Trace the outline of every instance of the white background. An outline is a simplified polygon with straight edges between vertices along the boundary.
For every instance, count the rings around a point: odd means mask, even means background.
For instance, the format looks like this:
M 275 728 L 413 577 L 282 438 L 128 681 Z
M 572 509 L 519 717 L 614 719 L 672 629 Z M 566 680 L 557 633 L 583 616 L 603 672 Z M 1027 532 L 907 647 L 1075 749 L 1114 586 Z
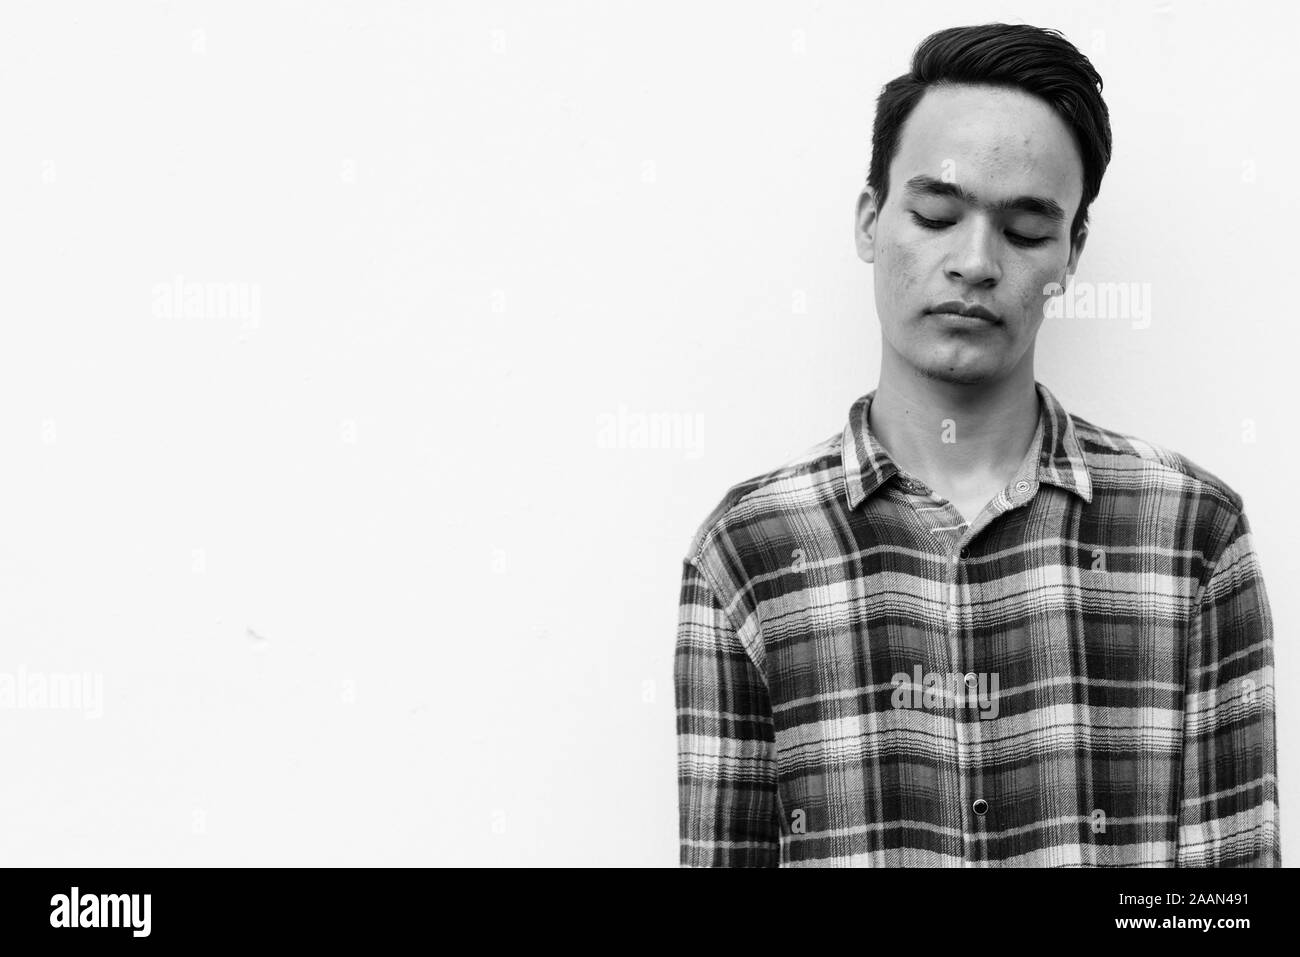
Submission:
M 867 168 L 875 96 L 929 31 L 962 23 L 1024 20 L 1064 30 L 1102 72 L 1116 142 L 1077 279 L 1151 284 L 1151 327 L 1116 319 L 1050 321 L 1039 336 L 1037 375 L 1073 413 L 1184 453 L 1244 494 L 1274 607 L 1285 861 L 1300 862 L 1297 752 L 1295 354 L 1296 5 L 1165 3 L 240 3 L 6 4 L 0 12 L 0 316 L 0 673 L 97 676 L 103 712 L 14 706 L 0 711 L 0 863 L 20 865 L 386 864 L 675 865 L 677 820 L 672 664 L 680 565 L 693 530 L 731 484 L 778 465 L 839 430 L 851 401 L 875 385 L 880 353 L 870 274 L 852 246 L 853 208 Z M 158 296 L 179 282 L 238 285 L 259 297 L 257 315 L 168 315 Z M 643 415 L 680 426 L 640 449 Z

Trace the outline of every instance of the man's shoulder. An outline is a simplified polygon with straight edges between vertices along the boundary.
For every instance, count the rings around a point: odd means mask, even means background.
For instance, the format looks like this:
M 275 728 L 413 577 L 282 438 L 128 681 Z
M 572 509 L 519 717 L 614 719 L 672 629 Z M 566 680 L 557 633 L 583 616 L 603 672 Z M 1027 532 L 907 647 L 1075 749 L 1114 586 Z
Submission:
M 1217 474 L 1182 453 L 1133 435 L 1105 428 L 1071 413 L 1075 433 L 1088 464 L 1090 476 L 1096 489 L 1103 491 L 1161 494 L 1171 490 L 1196 495 L 1216 503 L 1227 511 L 1239 513 L 1244 502 L 1239 492 Z
M 735 539 L 744 529 L 762 529 L 771 518 L 782 516 L 787 520 L 802 509 L 816 508 L 830 496 L 843 493 L 842 432 L 822 440 L 779 466 L 731 485 L 696 529 L 690 543 L 686 560 L 696 562 L 705 550 L 720 537 Z

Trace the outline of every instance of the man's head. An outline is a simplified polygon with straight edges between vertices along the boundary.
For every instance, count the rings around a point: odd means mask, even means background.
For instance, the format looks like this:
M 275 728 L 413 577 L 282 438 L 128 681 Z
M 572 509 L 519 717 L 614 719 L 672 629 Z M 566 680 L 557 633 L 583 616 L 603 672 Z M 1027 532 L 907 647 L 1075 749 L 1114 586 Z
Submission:
M 1084 55 L 1057 32 L 1024 25 L 993 24 L 949 29 L 930 35 L 914 52 L 911 71 L 887 84 L 878 98 L 869 175 L 854 218 L 859 257 L 875 265 L 875 298 L 886 344 L 918 374 L 957 383 L 978 383 L 1002 378 L 1031 356 L 1033 345 L 1053 283 L 1062 286 L 1074 271 L 1087 236 L 1087 209 L 1096 196 L 1112 150 L 1108 112 L 1099 92 L 1103 81 Z M 935 307 L 953 302 L 982 307 L 997 320 L 945 315 Z

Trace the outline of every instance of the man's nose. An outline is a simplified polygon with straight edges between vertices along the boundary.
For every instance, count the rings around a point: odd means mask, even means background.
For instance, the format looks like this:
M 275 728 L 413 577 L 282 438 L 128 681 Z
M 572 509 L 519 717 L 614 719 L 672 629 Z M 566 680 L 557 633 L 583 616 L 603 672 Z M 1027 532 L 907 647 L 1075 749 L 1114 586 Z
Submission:
M 954 227 L 952 234 L 955 243 L 949 252 L 945 267 L 945 271 L 949 278 L 975 285 L 994 285 L 1002 278 L 998 255 L 999 238 L 993 225 L 972 217 Z

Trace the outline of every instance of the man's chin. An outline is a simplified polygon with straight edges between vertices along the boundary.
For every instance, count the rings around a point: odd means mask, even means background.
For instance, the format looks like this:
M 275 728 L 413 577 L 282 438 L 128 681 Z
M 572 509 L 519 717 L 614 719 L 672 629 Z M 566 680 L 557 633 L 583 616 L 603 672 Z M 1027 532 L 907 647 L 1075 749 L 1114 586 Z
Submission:
M 995 371 L 985 367 L 982 363 L 933 361 L 916 366 L 917 374 L 923 378 L 955 385 L 977 385 L 988 381 L 996 377 Z

